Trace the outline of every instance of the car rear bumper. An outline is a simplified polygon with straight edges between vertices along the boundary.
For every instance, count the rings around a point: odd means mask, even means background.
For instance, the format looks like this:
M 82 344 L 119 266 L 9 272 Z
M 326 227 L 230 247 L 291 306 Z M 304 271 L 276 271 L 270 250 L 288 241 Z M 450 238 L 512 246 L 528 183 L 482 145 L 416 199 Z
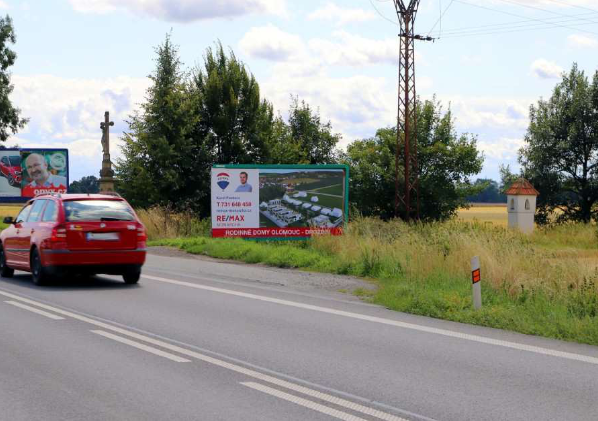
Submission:
M 90 266 L 107 267 L 125 265 L 143 265 L 146 258 L 146 249 L 120 250 L 94 251 L 77 251 L 65 249 L 42 249 L 41 257 L 43 266 L 83 266 L 81 267 Z

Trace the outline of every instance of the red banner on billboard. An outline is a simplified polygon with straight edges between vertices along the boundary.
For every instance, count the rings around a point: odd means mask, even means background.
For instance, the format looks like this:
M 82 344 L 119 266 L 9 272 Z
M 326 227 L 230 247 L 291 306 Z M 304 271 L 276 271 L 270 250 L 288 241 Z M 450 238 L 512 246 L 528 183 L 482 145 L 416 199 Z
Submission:
M 272 237 L 276 238 L 289 237 L 308 237 L 316 235 L 343 235 L 343 228 L 339 227 L 331 228 L 318 228 L 298 227 L 296 228 L 234 228 L 212 229 L 212 236 L 221 238 L 226 237 L 264 238 Z
M 22 197 L 35 197 L 39 195 L 57 193 L 63 194 L 67 193 L 67 188 L 65 185 L 46 187 L 37 187 L 30 185 L 28 185 L 22 188 Z

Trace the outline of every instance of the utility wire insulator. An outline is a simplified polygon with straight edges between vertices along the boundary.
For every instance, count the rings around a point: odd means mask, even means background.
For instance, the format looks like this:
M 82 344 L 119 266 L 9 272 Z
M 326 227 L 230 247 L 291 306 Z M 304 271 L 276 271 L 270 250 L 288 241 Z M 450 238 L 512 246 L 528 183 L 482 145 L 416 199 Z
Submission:
M 436 38 L 435 38 L 428 36 L 416 35 L 412 35 L 403 32 L 398 35 L 400 37 L 404 37 L 417 40 L 426 41 L 435 41 Z

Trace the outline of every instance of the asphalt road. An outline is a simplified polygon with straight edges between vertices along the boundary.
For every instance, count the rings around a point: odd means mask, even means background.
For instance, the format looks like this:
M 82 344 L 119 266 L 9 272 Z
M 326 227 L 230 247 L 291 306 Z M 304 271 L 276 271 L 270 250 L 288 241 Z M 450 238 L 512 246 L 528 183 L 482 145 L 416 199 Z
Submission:
M 197 259 L 149 255 L 140 285 L 127 286 L 117 277 L 102 276 L 91 279 L 65 279 L 50 287 L 34 287 L 28 274 L 18 272 L 13 279 L 0 279 L 0 420 L 393 420 L 598 420 L 598 348 L 562 342 L 397 313 L 362 302 L 337 290 L 358 287 L 359 280 Z

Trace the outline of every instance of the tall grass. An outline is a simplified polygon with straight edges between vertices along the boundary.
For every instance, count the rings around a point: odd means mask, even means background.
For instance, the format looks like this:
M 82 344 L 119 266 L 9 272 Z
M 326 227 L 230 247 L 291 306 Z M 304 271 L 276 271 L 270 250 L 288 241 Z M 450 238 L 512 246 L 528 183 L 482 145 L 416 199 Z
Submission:
M 151 240 L 182 237 L 203 236 L 209 235 L 211 231 L 211 223 L 209 219 L 200 220 L 191 212 L 180 212 L 176 213 L 164 207 L 152 207 L 154 208 L 137 210 L 137 214 L 146 228 L 148 237 Z
M 573 225 L 537 231 L 530 236 L 505 228 L 479 223 L 452 222 L 408 225 L 400 221 L 384 222 L 370 217 L 352 221 L 343 237 L 324 236 L 311 239 L 311 246 L 322 253 L 334 255 L 341 267 L 346 267 L 347 271 L 377 278 L 405 277 L 423 282 L 437 273 L 449 274 L 459 278 L 470 279 L 470 261 L 473 256 L 479 256 L 482 266 L 483 280 L 496 289 L 504 289 L 514 296 L 522 290 L 540 288 L 549 293 L 557 293 L 572 288 L 577 288 L 582 281 L 596 275 L 598 267 L 598 243 L 593 226 Z
M 595 225 L 572 224 L 537 230 L 530 236 L 507 228 L 479 222 L 454 221 L 438 223 L 408 225 L 400 221 L 385 222 L 374 218 L 357 218 L 349 224 L 343 237 L 319 236 L 305 242 L 257 242 L 209 238 L 209 222 L 182 223 L 183 217 L 174 217 L 173 227 L 155 212 L 155 238 L 171 237 L 153 243 L 176 246 L 193 253 L 282 267 L 297 267 L 312 270 L 367 277 L 380 286 L 371 300 L 392 309 L 429 316 L 598 345 L 598 239 Z M 470 260 L 474 256 L 480 256 L 484 307 L 480 312 L 472 309 Z M 195 238 L 178 238 L 189 232 L 199 232 Z M 167 227 L 164 233 L 159 232 L 160 227 Z

